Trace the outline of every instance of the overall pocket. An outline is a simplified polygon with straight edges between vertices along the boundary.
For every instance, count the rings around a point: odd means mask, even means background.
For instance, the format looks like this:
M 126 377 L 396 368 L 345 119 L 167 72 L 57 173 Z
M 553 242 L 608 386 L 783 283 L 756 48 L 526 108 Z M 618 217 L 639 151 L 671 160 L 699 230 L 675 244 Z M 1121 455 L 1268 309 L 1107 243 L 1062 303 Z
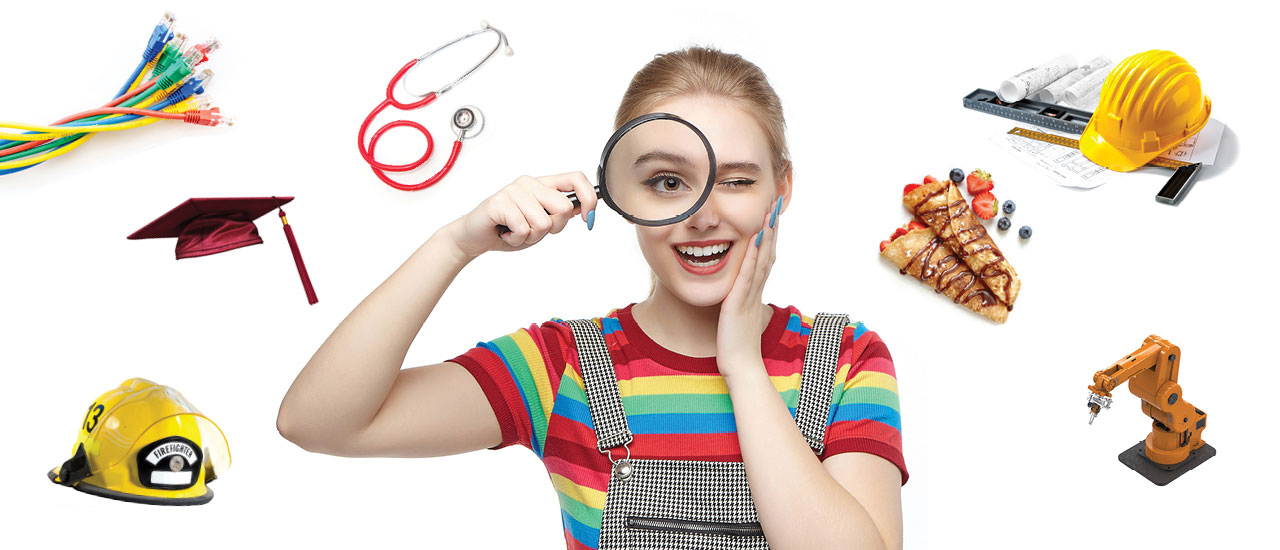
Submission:
M 616 475 L 611 478 L 607 488 L 599 548 L 603 550 L 670 550 L 674 549 L 725 550 L 762 550 L 768 548 L 747 484 L 745 469 L 741 462 L 719 462 L 631 459 L 632 473 L 625 481 Z

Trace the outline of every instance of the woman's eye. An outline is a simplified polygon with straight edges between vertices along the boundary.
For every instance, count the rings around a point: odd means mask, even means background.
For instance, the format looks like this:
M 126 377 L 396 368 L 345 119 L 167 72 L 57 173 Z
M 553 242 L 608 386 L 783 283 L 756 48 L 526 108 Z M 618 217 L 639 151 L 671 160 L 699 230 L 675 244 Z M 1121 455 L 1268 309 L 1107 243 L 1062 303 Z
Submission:
M 645 181 L 645 185 L 661 193 L 673 193 L 679 191 L 686 186 L 682 179 L 678 176 L 670 174 L 660 174 L 652 177 Z
M 756 180 L 749 179 L 745 178 L 739 178 L 721 182 L 721 185 L 724 185 L 732 187 L 744 186 L 748 186 L 756 183 Z

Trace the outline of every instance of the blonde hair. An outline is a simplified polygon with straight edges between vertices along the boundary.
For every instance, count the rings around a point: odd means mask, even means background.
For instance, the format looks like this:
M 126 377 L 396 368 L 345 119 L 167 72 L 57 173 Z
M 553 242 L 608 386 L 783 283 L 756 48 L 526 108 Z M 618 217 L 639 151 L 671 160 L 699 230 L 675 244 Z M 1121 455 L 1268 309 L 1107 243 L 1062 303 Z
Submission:
M 773 156 L 774 175 L 784 175 L 792 168 L 785 137 L 785 121 L 780 100 L 761 69 L 738 54 L 729 54 L 716 49 L 697 46 L 658 55 L 635 74 L 623 97 L 615 117 L 615 129 L 636 117 L 650 112 L 658 105 L 675 97 L 691 95 L 710 95 L 734 100 L 754 117 L 765 133 Z
M 695 46 L 680 50 L 659 54 L 636 73 L 623 96 L 615 117 L 615 130 L 635 117 L 654 111 L 654 107 L 675 97 L 705 95 L 722 97 L 735 101 L 747 112 L 751 114 L 764 131 L 773 156 L 772 166 L 775 177 L 786 177 L 792 167 L 785 137 L 785 121 L 780 100 L 761 69 L 738 54 L 729 54 L 713 48 Z M 650 297 L 656 291 L 657 277 L 652 271 Z

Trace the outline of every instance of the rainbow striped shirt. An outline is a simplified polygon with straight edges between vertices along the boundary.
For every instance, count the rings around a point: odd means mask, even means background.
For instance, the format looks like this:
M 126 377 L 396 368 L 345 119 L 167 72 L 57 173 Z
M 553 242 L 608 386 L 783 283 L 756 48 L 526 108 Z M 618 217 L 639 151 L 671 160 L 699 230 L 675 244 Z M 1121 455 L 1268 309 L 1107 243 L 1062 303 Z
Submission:
M 532 450 L 544 462 L 560 503 L 565 536 L 569 550 L 597 549 L 611 463 L 598 451 L 571 329 L 559 318 L 484 343 L 451 360 L 467 369 L 477 379 L 501 426 L 502 442 L 493 449 L 519 444 Z M 614 364 L 620 395 L 634 439 L 630 445 L 632 458 L 741 462 L 731 399 L 714 357 L 696 358 L 675 353 L 658 345 L 639 328 L 628 306 L 597 319 Z M 885 458 L 900 468 L 903 484 L 908 477 L 903 458 L 896 378 L 891 358 L 881 339 L 858 322 L 845 327 L 833 390 L 822 459 L 845 452 L 866 452 Z M 804 353 L 813 320 L 796 309 L 773 306 L 774 314 L 762 337 L 762 355 L 767 372 L 794 417 L 797 404 Z

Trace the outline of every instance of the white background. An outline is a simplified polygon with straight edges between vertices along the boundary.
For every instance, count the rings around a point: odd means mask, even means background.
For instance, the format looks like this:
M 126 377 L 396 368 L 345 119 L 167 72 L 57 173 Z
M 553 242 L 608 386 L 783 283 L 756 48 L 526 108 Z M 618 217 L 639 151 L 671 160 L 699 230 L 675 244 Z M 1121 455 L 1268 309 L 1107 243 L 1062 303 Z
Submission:
M 523 448 L 432 459 L 344 459 L 306 453 L 277 436 L 275 410 L 296 373 L 344 316 L 433 232 L 517 176 L 593 169 L 625 85 L 654 53 L 705 43 L 741 54 L 763 67 L 783 100 L 796 170 L 794 200 L 782 219 L 779 252 L 765 299 L 806 312 L 845 311 L 883 335 L 898 365 L 909 481 L 903 491 L 908 548 L 1257 547 L 1271 518 L 1274 445 L 1267 419 L 1277 381 L 1270 313 L 1276 304 L 1269 156 L 1276 150 L 1275 117 L 1261 103 L 1272 96 L 1276 50 L 1269 23 L 1230 3 L 1076 3 L 1047 8 L 912 3 L 898 7 L 768 2 L 599 4 L 418 2 L 285 5 L 209 2 L 27 3 L 6 5 L 0 44 L 0 119 L 40 123 L 104 103 L 132 68 L 155 19 L 168 9 L 194 41 L 215 33 L 225 45 L 208 65 L 217 73 L 209 94 L 239 122 L 231 130 L 169 123 L 102 137 L 48 164 L 0 179 L 0 410 L 6 423 L 0 469 L 5 505 L 0 547 L 127 548 L 160 543 L 195 547 L 494 547 L 563 548 L 555 494 L 540 463 Z M 963 95 L 1062 53 L 1120 58 L 1150 48 L 1172 49 L 1195 65 L 1227 131 L 1223 152 L 1178 208 L 1153 201 L 1168 172 L 1144 170 L 1089 192 L 1056 187 L 987 140 L 1013 123 L 961 108 Z M 578 222 L 527 252 L 482 256 L 449 289 L 409 354 L 409 365 L 440 362 L 477 343 L 548 318 L 593 316 L 644 298 L 649 276 L 628 223 L 603 209 L 591 234 Z M 84 407 L 100 393 L 135 375 L 178 388 L 228 433 L 235 464 L 213 487 L 218 497 L 207 506 L 163 509 L 95 498 L 49 484 L 44 472 L 67 458 Z M 996 325 L 944 300 L 877 257 L 876 244 L 909 217 L 899 204 L 902 185 L 954 167 L 992 171 L 998 198 L 1018 201 L 1013 226 L 1032 225 L 1033 239 L 996 235 L 1024 282 L 1020 298 L 1006 325 Z M 412 115 L 437 135 L 437 166 L 452 140 L 446 120 L 459 104 L 477 104 L 489 121 L 442 184 L 414 194 L 392 190 L 376 180 L 356 152 L 356 126 L 381 99 L 386 81 L 404 62 L 476 27 L 483 18 L 506 31 L 517 54 L 498 58 L 429 108 Z M 1182 346 L 1185 396 L 1210 415 L 1206 437 L 1219 456 L 1165 488 L 1154 486 L 1115 459 L 1149 430 L 1136 398 L 1122 389 L 1113 408 L 1088 427 L 1085 388 L 1094 372 L 1137 348 L 1152 333 Z M 287 209 L 321 302 L 307 306 L 278 223 L 270 215 L 259 225 L 266 244 L 175 263 L 171 241 L 127 241 L 124 237 L 190 196 L 298 195 Z M 388 137 L 384 158 L 403 162 L 420 149 L 422 139 L 398 130 Z

